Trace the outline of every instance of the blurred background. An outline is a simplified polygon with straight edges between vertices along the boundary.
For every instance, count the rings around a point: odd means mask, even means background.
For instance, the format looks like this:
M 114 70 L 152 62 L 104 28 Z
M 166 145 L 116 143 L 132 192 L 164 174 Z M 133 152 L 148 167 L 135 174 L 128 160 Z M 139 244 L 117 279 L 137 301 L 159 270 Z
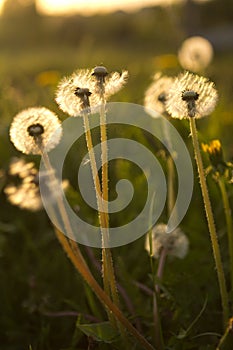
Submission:
M 177 75 L 182 69 L 177 58 L 178 49 L 187 37 L 199 35 L 209 40 L 214 48 L 214 58 L 205 72 L 206 76 L 215 82 L 219 95 L 219 103 L 212 116 L 199 122 L 200 136 L 204 142 L 218 137 L 222 142 L 225 158 L 233 161 L 233 144 L 232 140 L 233 126 L 233 0 L 194 1 L 190 0 L 171 1 L 167 0 L 129 1 L 84 1 L 7 0 L 1 1 L 0 28 L 0 168 L 6 171 L 11 156 L 20 156 L 8 139 L 9 126 L 15 114 L 25 108 L 33 106 L 44 106 L 56 112 L 62 120 L 66 116 L 59 110 L 54 100 L 55 89 L 61 77 L 69 74 L 78 68 L 89 68 L 99 65 L 105 65 L 109 71 L 127 69 L 130 75 L 129 84 L 111 100 L 143 104 L 144 94 L 154 73 L 160 71 L 168 75 Z M 81 278 L 76 274 L 57 242 L 45 212 L 31 213 L 10 205 L 1 192 L 0 231 L 0 339 L 1 349 L 7 350 L 44 349 L 87 349 L 87 341 L 75 327 L 75 319 L 79 312 L 93 315 L 93 295 L 89 289 L 81 284 Z M 171 309 L 173 313 L 172 322 L 164 321 L 169 333 L 179 331 L 178 325 L 188 326 L 200 310 L 206 297 L 209 301 L 205 316 L 198 325 L 197 332 L 219 331 L 220 304 L 204 213 L 197 181 L 192 204 L 183 224 L 191 242 L 191 253 L 185 262 L 175 261 L 171 268 L 165 272 L 171 298 L 163 301 L 163 313 L 169 320 Z M 129 282 L 132 278 L 146 284 L 151 282 L 147 275 L 150 269 L 142 238 L 133 244 L 129 252 L 128 246 L 115 249 L 117 267 L 120 272 L 118 277 L 137 307 L 135 312 L 150 323 L 151 300 L 140 292 Z M 215 185 L 211 183 L 220 236 L 223 242 L 223 252 L 227 252 L 223 212 Z M 215 343 L 216 339 L 199 338 L 191 349 L 215 349 L 207 344 Z M 190 143 L 188 125 L 185 121 L 175 124 L 189 145 Z M 100 318 L 104 317 L 97 302 L 94 309 Z M 5 179 L 1 176 L 0 186 L 4 186 Z M 27 157 L 28 160 L 38 161 L 37 157 Z M 95 254 L 100 258 L 100 251 Z M 187 299 L 187 289 L 190 293 Z M 197 268 L 197 261 L 201 269 Z

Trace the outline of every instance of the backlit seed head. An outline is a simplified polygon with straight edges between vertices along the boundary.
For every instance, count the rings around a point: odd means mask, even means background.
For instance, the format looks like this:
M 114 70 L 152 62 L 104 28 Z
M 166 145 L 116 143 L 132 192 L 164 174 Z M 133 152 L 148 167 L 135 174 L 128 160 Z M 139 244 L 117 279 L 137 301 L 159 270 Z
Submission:
M 159 113 L 163 113 L 166 111 L 165 104 L 167 97 L 167 93 L 173 81 L 173 77 L 163 76 L 162 77 L 162 73 L 156 73 L 153 78 L 153 81 L 149 87 L 146 91 L 145 95 L 144 104 L 146 108 L 151 109 Z
M 176 228 L 175 230 L 170 233 L 167 233 L 167 225 L 163 224 L 158 224 L 153 227 L 152 232 L 152 253 L 154 258 L 159 258 L 160 255 L 163 248 L 167 250 L 167 254 L 180 258 L 184 258 L 187 254 L 189 246 L 189 242 L 187 236 L 182 232 L 180 228 Z M 147 235 L 145 244 L 145 248 L 150 255 L 150 250 L 149 235 Z
M 35 166 L 33 162 L 27 163 L 24 159 L 18 158 L 13 158 L 10 163 L 8 173 L 10 176 L 9 178 L 10 182 L 4 189 L 4 193 L 6 194 L 8 201 L 12 204 L 17 206 L 22 209 L 25 209 L 31 211 L 37 211 L 43 208 L 40 192 L 39 184 L 46 187 L 46 196 L 48 196 L 48 200 L 55 201 L 57 194 L 57 187 L 54 187 L 51 183 L 50 176 L 51 178 L 51 173 L 47 171 L 39 173 Z M 67 180 L 63 180 L 61 186 L 64 191 L 68 188 L 69 184 Z
M 218 99 L 218 95 L 213 82 L 210 82 L 207 78 L 200 76 L 187 72 L 181 74 L 175 79 L 173 83 L 170 87 L 168 91 L 167 98 L 165 103 L 167 111 L 173 118 L 178 118 L 180 119 L 192 117 L 197 118 L 201 118 L 205 116 L 210 114 L 215 108 Z
M 92 75 L 92 70 L 88 69 L 81 69 L 74 72 L 71 76 L 63 78 L 60 82 L 57 89 L 56 94 L 56 101 L 61 109 L 63 111 L 71 116 L 81 116 L 84 109 L 90 106 L 92 109 L 100 104 L 100 99 L 99 94 L 95 93 L 96 85 L 96 79 Z
M 15 116 L 11 125 L 10 130 L 10 138 L 15 147 L 20 151 L 26 154 L 41 154 L 41 150 L 40 147 L 46 148 L 46 151 L 50 151 L 52 149 L 58 144 L 60 140 L 62 135 L 62 131 L 61 124 L 57 116 L 51 111 L 43 107 L 34 107 L 22 111 Z
M 211 44 L 208 40 L 204 38 L 199 36 L 194 36 L 196 37 L 191 37 L 185 40 L 182 45 L 178 53 L 178 58 L 180 63 L 183 68 L 189 70 L 193 72 L 200 72 L 208 66 L 211 61 L 213 57 L 213 49 Z
M 35 164 L 31 162 L 27 163 L 24 159 L 18 158 L 13 158 L 10 163 L 8 172 L 11 176 L 11 183 L 5 187 L 4 192 L 6 194 L 7 198 L 10 203 L 19 207 L 22 209 L 26 209 L 32 211 L 36 211 L 42 209 L 42 202 L 40 196 L 39 185 L 34 183 L 34 179 L 38 176 L 38 171 L 35 167 Z

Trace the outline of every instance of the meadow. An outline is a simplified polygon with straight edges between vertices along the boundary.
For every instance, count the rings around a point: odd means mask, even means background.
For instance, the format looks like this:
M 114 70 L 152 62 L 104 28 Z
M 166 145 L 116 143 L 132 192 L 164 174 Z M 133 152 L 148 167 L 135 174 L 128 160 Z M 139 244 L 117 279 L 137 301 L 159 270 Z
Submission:
M 228 10 L 219 17 L 213 11 L 210 17 L 206 6 L 197 7 L 201 22 L 198 28 L 188 26 L 186 6 L 146 9 L 134 14 L 117 13 L 107 16 L 84 17 L 80 16 L 51 18 L 37 14 L 33 5 L 26 7 L 11 1 L 0 19 L 0 185 L 1 192 L 0 241 L 0 349 L 13 350 L 149 349 L 127 330 L 126 332 L 113 320 L 92 289 L 76 269 L 59 242 L 45 210 L 32 211 L 24 209 L 10 203 L 4 190 L 11 180 L 8 168 L 13 157 L 21 157 L 27 162 L 34 162 L 38 169 L 41 156 L 21 154 L 9 139 L 9 129 L 14 116 L 26 107 L 43 106 L 55 112 L 61 121 L 68 117 L 58 106 L 55 100 L 55 94 L 60 79 L 81 68 L 107 67 L 109 72 L 126 70 L 130 73 L 128 82 L 110 101 L 131 103 L 143 105 L 145 92 L 156 72 L 173 77 L 183 71 L 176 54 L 185 37 L 199 35 L 222 23 L 230 23 Z M 223 176 L 229 204 L 232 209 L 233 198 L 232 177 L 233 147 L 232 135 L 233 131 L 232 114 L 233 72 L 231 67 L 233 58 L 233 48 L 220 49 L 213 41 L 214 58 L 202 74 L 214 82 L 219 95 L 216 107 L 210 116 L 196 121 L 200 143 L 209 144 L 212 139 L 220 139 L 226 169 L 215 168 L 206 177 L 215 220 L 229 303 L 228 321 L 223 324 L 223 309 L 214 259 L 190 133 L 188 120 L 169 119 L 182 137 L 189 151 L 193 163 L 194 185 L 192 199 L 180 227 L 189 240 L 189 250 L 183 260 L 173 256 L 167 256 L 161 281 L 155 278 L 154 271 L 158 269 L 159 259 L 151 258 L 145 248 L 145 235 L 131 243 L 111 249 L 120 302 L 120 309 L 129 321 L 154 349 L 181 350 L 231 350 L 233 342 L 232 327 L 232 306 L 233 291 L 231 283 L 232 269 L 230 265 L 228 229 L 224 205 L 216 176 Z M 111 216 L 112 223 L 116 226 L 138 214 L 143 206 L 145 180 L 143 174 L 129 163 L 110 163 L 109 167 L 110 199 L 114 199 L 115 194 L 114 185 L 119 179 L 126 178 L 132 182 L 136 190 L 133 202 L 122 216 Z M 73 150 L 65 165 L 64 176 L 71 182 L 66 194 L 70 204 L 88 222 L 98 221 L 98 213 L 92 211 L 81 197 L 76 181 L 73 160 L 75 155 L 79 164 L 86 149 L 84 135 L 79 141 L 80 154 Z M 148 134 L 130 127 L 121 129 L 121 137 L 136 140 L 144 145 L 157 157 L 167 177 L 167 159 L 158 142 Z M 101 265 L 101 248 L 91 248 L 80 244 L 80 250 L 97 282 L 102 286 Z M 211 156 L 201 150 L 205 169 L 211 166 Z M 168 222 L 166 205 L 158 222 Z M 94 144 L 98 143 L 99 129 L 93 132 Z M 109 138 L 114 137 L 115 129 L 111 126 L 108 131 Z M 177 195 L 177 184 L 175 179 L 174 191 Z M 157 299 L 157 312 L 155 312 L 155 294 Z M 230 211 L 227 220 L 232 221 Z M 226 0 L 226 8 L 231 5 Z

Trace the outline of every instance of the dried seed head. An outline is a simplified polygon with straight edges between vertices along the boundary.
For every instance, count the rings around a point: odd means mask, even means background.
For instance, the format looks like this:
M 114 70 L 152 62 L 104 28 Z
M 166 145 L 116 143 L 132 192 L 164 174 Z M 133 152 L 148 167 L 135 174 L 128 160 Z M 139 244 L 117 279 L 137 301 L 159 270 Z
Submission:
M 60 82 L 56 94 L 56 101 L 61 109 L 66 113 L 72 116 L 76 116 L 81 115 L 84 109 L 89 106 L 92 108 L 100 104 L 100 99 L 99 95 L 95 93 L 96 82 L 92 75 L 92 71 L 88 69 L 81 69 L 74 72 L 71 76 L 63 78 Z
M 211 44 L 208 40 L 204 38 L 199 36 L 194 36 L 196 37 L 191 37 L 185 40 L 182 45 L 178 53 L 178 58 L 180 63 L 183 68 L 189 70 L 193 72 L 200 72 L 208 66 L 211 61 L 213 57 L 213 49 Z
M 166 111 L 165 104 L 167 97 L 167 93 L 173 81 L 173 77 L 163 76 L 162 77 L 162 73 L 156 73 L 153 78 L 153 82 L 152 83 L 146 91 L 145 96 L 144 103 L 145 107 L 154 110 L 159 113 L 163 113 Z
M 176 78 L 168 91 L 166 103 L 165 102 L 167 111 L 172 117 L 181 119 L 190 117 L 201 118 L 205 116 L 210 114 L 215 108 L 218 99 L 218 95 L 213 82 L 211 82 L 206 78 L 187 72 L 181 74 Z
M 176 228 L 173 232 L 167 234 L 167 225 L 163 224 L 159 224 L 154 226 L 152 230 L 152 252 L 154 258 L 159 258 L 162 249 L 164 248 L 167 250 L 167 254 L 180 258 L 184 258 L 188 251 L 189 243 L 188 239 L 184 233 L 182 232 L 180 228 Z M 149 235 L 147 235 L 145 244 L 145 248 L 150 255 L 150 250 Z
M 48 152 L 52 149 L 58 144 L 60 140 L 62 135 L 62 131 L 61 124 L 59 120 L 55 114 L 49 110 L 43 107 L 34 107 L 22 111 L 15 116 L 11 125 L 10 130 L 10 138 L 15 147 L 20 151 L 26 154 L 41 154 L 40 146 L 42 145 Z M 40 141 L 38 144 L 38 140 Z
M 36 211 L 42 209 L 42 202 L 40 197 L 40 193 L 39 189 L 38 184 L 34 183 L 34 179 L 38 176 L 38 171 L 35 167 L 35 164 L 31 162 L 27 164 L 24 159 L 17 158 L 13 158 L 10 164 L 8 173 L 12 176 L 11 181 L 13 182 L 6 186 L 4 190 L 8 200 L 10 203 L 19 207 L 22 209 L 26 209 L 32 211 Z M 21 180 L 17 183 L 17 176 Z
M 55 188 L 51 185 L 50 176 L 49 172 L 40 173 L 40 178 L 38 171 L 35 167 L 35 164 L 31 162 L 27 164 L 24 159 L 17 158 L 13 158 L 9 166 L 8 174 L 11 175 L 10 179 L 11 183 L 4 188 L 5 193 L 9 202 L 14 205 L 18 206 L 19 208 L 28 210 L 33 211 L 37 211 L 43 208 L 40 194 L 39 181 L 39 177 L 41 185 L 46 186 L 46 193 L 49 199 L 53 201 L 56 200 L 56 196 L 57 192 Z M 66 190 L 68 186 L 68 181 L 63 179 L 62 184 L 63 190 Z

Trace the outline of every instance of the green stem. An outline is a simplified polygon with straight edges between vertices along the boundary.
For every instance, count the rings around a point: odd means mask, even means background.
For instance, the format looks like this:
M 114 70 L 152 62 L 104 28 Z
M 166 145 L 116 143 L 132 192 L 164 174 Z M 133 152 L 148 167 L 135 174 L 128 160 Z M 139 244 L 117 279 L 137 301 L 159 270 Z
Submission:
M 109 228 L 108 202 L 108 157 L 107 138 L 106 117 L 105 108 L 105 104 L 104 93 L 102 96 L 102 101 L 100 109 L 100 125 L 101 139 L 102 173 L 102 194 L 104 202 L 104 212 L 105 218 L 106 228 Z M 117 290 L 115 275 L 113 265 L 113 261 L 111 251 L 109 248 L 104 248 L 104 246 L 102 250 L 103 256 L 103 265 L 107 265 L 109 268 L 107 271 L 109 272 L 109 276 L 105 276 L 109 282 L 113 300 L 115 304 L 119 306 L 119 298 Z M 104 245 L 107 242 L 103 242 Z M 102 269 L 105 270 L 107 269 Z
M 224 178 L 221 175 L 218 180 L 218 184 L 221 192 L 226 221 L 227 226 L 228 242 L 229 247 L 230 267 L 231 288 L 233 291 L 233 225 L 232 221 L 231 210 L 229 200 L 226 189 Z
M 88 152 L 90 158 L 90 162 L 92 174 L 95 190 L 97 202 L 98 211 L 99 215 L 100 226 L 102 237 L 103 242 L 106 242 L 108 239 L 108 224 L 106 220 L 106 216 L 104 210 L 104 202 L 102 199 L 102 194 L 100 182 L 94 152 L 92 139 L 89 122 L 88 115 L 87 113 L 84 113 L 83 118 L 85 134 L 86 141 Z M 104 289 L 107 294 L 111 297 L 111 291 L 110 284 L 108 279 L 109 273 L 110 275 L 109 269 L 112 264 L 107 264 L 107 256 L 106 249 L 102 249 L 103 269 L 103 279 Z M 108 313 L 109 321 L 115 326 L 115 321 L 111 313 Z
M 193 143 L 195 155 L 199 176 L 202 193 L 208 225 L 212 246 L 213 254 L 215 262 L 217 273 L 220 290 L 223 313 L 224 326 L 226 326 L 229 315 L 229 311 L 228 298 L 225 279 L 221 258 L 220 251 L 217 234 L 215 226 L 213 214 L 207 186 L 206 181 L 202 159 L 201 155 L 196 126 L 195 122 L 195 118 L 190 117 L 190 127 Z
M 169 155 L 167 159 L 167 164 L 168 182 L 168 209 L 167 207 L 168 216 L 169 218 L 171 214 L 175 204 L 175 193 L 174 189 L 175 183 L 174 185 L 175 174 L 174 163 L 171 155 Z

